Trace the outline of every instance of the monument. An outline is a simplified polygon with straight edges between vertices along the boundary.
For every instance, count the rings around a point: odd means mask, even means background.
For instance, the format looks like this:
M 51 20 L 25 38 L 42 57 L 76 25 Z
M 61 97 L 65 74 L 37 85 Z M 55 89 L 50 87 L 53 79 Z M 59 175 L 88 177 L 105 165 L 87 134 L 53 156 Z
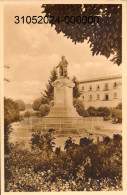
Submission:
M 59 78 L 52 83 L 52 85 L 54 88 L 54 106 L 52 107 L 51 108 L 50 112 L 47 117 L 80 117 L 76 111 L 76 110 L 73 105 L 73 88 L 75 85 L 72 81 L 70 78 L 69 80 L 67 68 L 68 63 L 64 56 L 62 56 L 62 60 L 61 61 L 56 68 L 59 68 Z
M 68 63 L 64 56 L 62 56 L 62 60 L 60 62 L 55 68 L 57 70 L 58 67 L 59 69 L 59 75 L 57 79 L 52 83 L 52 85 L 54 88 L 54 104 L 55 105 L 51 106 L 49 114 L 45 117 L 43 119 L 43 126 L 45 130 L 51 129 L 55 129 L 57 133 L 58 132 L 67 133 L 74 131 L 77 132 L 77 127 L 78 123 L 77 120 L 84 118 L 80 116 L 79 115 L 73 105 L 73 88 L 75 85 L 72 80 L 68 77 L 68 73 L 67 69 Z

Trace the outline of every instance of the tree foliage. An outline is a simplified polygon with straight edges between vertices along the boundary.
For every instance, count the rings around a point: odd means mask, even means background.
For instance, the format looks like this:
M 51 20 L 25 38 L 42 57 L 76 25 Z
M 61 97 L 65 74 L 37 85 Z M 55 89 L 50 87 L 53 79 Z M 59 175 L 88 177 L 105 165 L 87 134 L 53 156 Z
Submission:
M 34 101 L 32 106 L 35 111 L 38 111 L 42 103 L 42 102 L 41 98 L 39 98 Z
M 81 138 L 80 141 L 79 145 L 82 147 L 83 146 L 87 146 L 92 143 L 93 143 L 93 140 L 91 139 L 89 139 L 85 137 L 83 138 Z
M 31 112 L 27 110 L 24 114 L 23 116 L 26 118 L 28 118 L 33 114 Z
M 117 143 L 120 143 L 122 140 L 122 136 L 118 134 L 114 134 L 113 137 L 113 141 Z
M 65 21 L 51 23 L 51 26 L 55 26 L 55 29 L 57 33 L 63 32 L 64 36 L 72 40 L 75 44 L 79 42 L 82 43 L 86 40 L 87 40 L 89 44 L 91 49 L 92 55 L 97 55 L 99 54 L 104 56 L 108 59 L 112 54 L 113 56 L 112 61 L 118 65 L 120 65 L 122 61 L 122 5 L 118 4 L 65 4 L 42 4 L 43 12 L 47 16 L 54 16 L 55 19 L 59 16 L 60 19 L 66 18 L 64 17 L 69 16 L 99 16 L 99 23 L 90 23 L 92 24 L 86 23 L 87 24 L 79 23 L 81 24 L 75 23 L 77 22 L 73 23 L 66 24 Z
M 99 107 L 97 110 L 98 116 L 106 117 L 110 115 L 110 109 L 106 107 Z
M 41 114 L 42 117 L 43 115 L 43 117 L 47 115 L 48 115 L 48 114 L 50 110 L 50 106 L 47 104 L 42 104 L 39 109 L 39 110 Z
M 91 106 L 87 109 L 89 116 L 97 116 L 97 109 L 94 107 Z
M 65 141 L 65 144 L 64 149 L 68 151 L 68 150 L 73 148 L 77 146 L 76 145 L 74 141 L 76 141 L 72 139 L 74 138 L 70 137 Z
M 76 77 L 74 76 L 72 79 L 72 80 L 75 85 L 73 89 L 73 98 L 79 98 L 82 93 L 80 89 L 79 88 L 79 83 Z
M 4 120 L 5 124 L 9 125 L 8 124 L 21 120 L 20 119 L 19 108 L 17 103 L 11 99 L 10 98 L 6 98 L 5 96 L 4 101 Z
M 39 149 L 41 153 L 42 152 L 44 151 L 47 152 L 48 154 L 51 153 L 53 150 L 53 148 L 55 144 L 54 141 L 54 137 L 52 137 L 51 133 L 42 134 L 41 132 L 37 132 L 33 134 L 32 133 L 32 137 L 30 143 L 31 141 L 31 146 L 32 150 L 34 150 Z
M 4 100 L 4 145 L 5 153 L 9 153 L 9 136 L 12 131 L 12 129 L 10 125 L 11 123 L 16 122 L 21 120 L 21 118 L 19 112 L 19 108 L 17 103 L 11 99 L 5 97 Z
M 85 116 L 83 117 L 88 116 L 88 113 L 85 109 L 83 101 L 79 99 L 74 98 L 73 100 L 73 104 L 76 109 L 76 110 L 80 116 Z
M 49 104 L 51 100 L 52 101 L 54 98 L 54 87 L 52 86 L 52 82 L 54 82 L 57 78 L 57 73 L 56 69 L 54 69 L 51 71 L 51 75 L 49 79 L 47 85 L 46 83 L 46 88 L 42 93 L 42 104 Z
M 18 104 L 19 110 L 20 111 L 24 111 L 26 108 L 26 106 L 24 102 L 22 101 L 24 100 L 19 100 L 21 99 L 14 101 Z
M 105 144 L 106 142 L 108 144 L 111 140 L 112 139 L 108 136 L 105 136 L 103 140 Z

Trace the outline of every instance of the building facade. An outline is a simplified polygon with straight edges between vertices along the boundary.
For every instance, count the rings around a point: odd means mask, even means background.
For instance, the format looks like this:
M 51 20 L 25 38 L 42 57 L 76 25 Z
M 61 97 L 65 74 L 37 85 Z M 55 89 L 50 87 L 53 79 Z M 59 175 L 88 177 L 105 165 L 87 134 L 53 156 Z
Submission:
M 83 101 L 86 109 L 87 108 L 90 106 L 99 107 L 101 106 L 105 107 L 116 107 L 122 100 L 122 77 L 121 75 L 117 75 L 117 76 L 104 77 L 88 80 L 80 81 L 79 83 L 79 87 L 82 92 L 82 94 L 80 97 Z

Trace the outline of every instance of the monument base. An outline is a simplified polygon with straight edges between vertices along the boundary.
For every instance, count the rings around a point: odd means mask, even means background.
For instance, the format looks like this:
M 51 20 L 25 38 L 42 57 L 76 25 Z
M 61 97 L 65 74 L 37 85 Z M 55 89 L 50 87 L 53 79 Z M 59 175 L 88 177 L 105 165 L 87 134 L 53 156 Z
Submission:
M 74 118 L 76 117 L 80 117 L 77 112 L 73 105 L 73 90 L 74 84 L 70 79 L 66 77 L 62 77 L 53 82 L 52 84 L 54 88 L 54 106 L 52 107 L 51 108 L 49 113 L 47 117 L 45 118 L 52 117 L 70 117 Z
M 77 117 L 80 118 L 80 117 L 76 111 L 77 110 L 73 107 L 58 106 L 60 105 L 56 106 L 53 106 L 51 109 L 49 115 L 44 118 L 57 118 L 55 117 L 59 118 L 63 117 L 68 118 L 68 117 L 73 118 Z

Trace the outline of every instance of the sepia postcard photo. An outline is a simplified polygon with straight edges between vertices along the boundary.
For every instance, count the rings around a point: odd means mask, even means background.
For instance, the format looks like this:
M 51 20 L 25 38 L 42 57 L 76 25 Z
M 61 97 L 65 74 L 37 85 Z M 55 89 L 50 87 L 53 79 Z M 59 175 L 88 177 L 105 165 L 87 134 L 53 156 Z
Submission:
M 38 1 L 16 2 L 6 1 L 1 3 L 2 14 L 1 19 L 3 28 L 2 37 L 3 43 L 2 50 L 3 54 L 2 71 L 1 102 L 3 101 L 1 112 L 1 190 L 2 194 L 18 192 L 64 192 L 68 193 L 77 192 L 104 192 L 111 193 L 111 192 L 123 194 L 126 189 L 125 168 L 127 166 L 126 161 L 126 129 L 126 122 L 125 111 L 127 107 L 126 102 L 126 90 L 125 85 L 127 78 L 125 65 L 126 53 L 126 32 L 124 27 L 126 18 L 126 1 L 94 1 L 85 1 L 73 3 L 70 1 L 63 3 L 49 3 Z

